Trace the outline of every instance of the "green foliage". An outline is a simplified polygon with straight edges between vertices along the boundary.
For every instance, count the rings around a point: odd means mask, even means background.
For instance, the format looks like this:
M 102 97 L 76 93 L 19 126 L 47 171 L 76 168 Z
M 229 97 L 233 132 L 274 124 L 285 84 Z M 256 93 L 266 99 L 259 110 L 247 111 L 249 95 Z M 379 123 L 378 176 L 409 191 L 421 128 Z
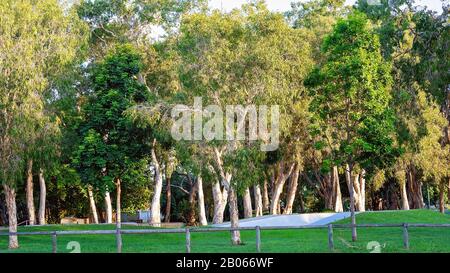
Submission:
M 240 149 L 236 152 L 225 157 L 225 165 L 229 166 L 229 172 L 233 174 L 233 184 L 238 193 L 242 194 L 245 189 L 253 185 L 258 184 L 262 184 L 264 181 L 264 170 L 266 166 L 264 165 L 265 157 L 265 153 L 260 151 L 258 146 L 254 147 L 248 147 Z
M 419 92 L 418 102 L 422 120 L 422 127 L 421 137 L 418 143 L 418 149 L 419 151 L 416 156 L 414 161 L 422 170 L 426 179 L 432 178 L 437 182 L 448 183 L 445 181 L 440 181 L 445 177 L 450 176 L 450 144 L 442 145 L 441 138 L 442 128 L 448 124 L 448 121 L 441 115 L 439 107 L 434 102 L 427 98 L 424 92 Z
M 130 107 L 147 100 L 147 93 L 145 87 L 137 81 L 136 76 L 141 68 L 141 61 L 139 53 L 130 45 L 120 45 L 95 67 L 93 74 L 93 93 L 84 108 L 84 121 L 79 128 L 83 139 L 75 154 L 73 162 L 80 174 L 83 182 L 93 185 L 102 190 L 112 187 L 113 179 L 120 178 L 133 167 L 134 162 L 139 161 L 150 150 L 145 142 L 148 135 L 147 130 L 134 127 L 132 121 L 123 113 Z
M 394 126 L 395 118 L 389 108 L 390 95 L 392 81 L 390 74 L 390 64 L 384 61 L 380 53 L 380 44 L 378 39 L 365 15 L 354 11 L 347 19 L 339 20 L 332 33 L 325 38 L 322 46 L 322 50 L 326 57 L 325 62 L 311 73 L 305 84 L 310 87 L 310 92 L 313 97 L 310 108 L 315 114 L 312 120 L 324 139 L 314 146 L 321 147 L 325 139 L 332 152 L 332 158 L 336 164 L 347 163 L 351 165 L 357 163 L 370 171 L 389 165 L 399 153 L 393 142 Z
M 44 159 L 48 151 L 55 151 L 53 139 L 59 125 L 56 118 L 47 112 L 47 100 L 49 92 L 61 76 L 77 57 L 86 40 L 86 27 L 76 16 L 72 10 L 64 11 L 61 5 L 55 0 L 31 1 L 32 0 L 16 1 L 5 0 L 0 3 L 0 48 L 1 55 L 0 60 L 0 120 L 0 180 L 4 183 L 14 184 L 18 178 L 22 178 L 22 172 L 25 160 L 37 153 L 41 162 L 52 162 L 51 157 Z M 39 147 L 39 151 L 34 150 Z

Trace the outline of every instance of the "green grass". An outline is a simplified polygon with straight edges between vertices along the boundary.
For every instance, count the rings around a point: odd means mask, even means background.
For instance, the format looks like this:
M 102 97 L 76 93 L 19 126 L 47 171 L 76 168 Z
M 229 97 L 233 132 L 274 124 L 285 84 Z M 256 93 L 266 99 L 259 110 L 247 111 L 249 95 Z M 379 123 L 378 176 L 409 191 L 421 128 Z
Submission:
M 403 250 L 402 228 L 358 228 L 358 242 L 351 243 L 351 234 L 349 229 L 334 229 L 335 253 L 360 252 L 367 253 L 371 251 L 367 246 L 369 242 L 374 241 L 379 243 L 381 252 L 450 252 L 450 228 L 409 228 L 410 250 Z M 324 253 L 328 252 L 327 230 L 314 230 L 261 230 L 262 252 L 307 252 Z M 240 246 L 231 246 L 229 232 L 191 233 L 191 252 L 218 253 L 244 253 L 255 252 L 255 231 L 241 231 L 241 237 L 244 244 Z M 123 235 L 123 252 L 158 253 L 169 252 L 182 254 L 185 250 L 185 234 L 158 234 L 130 235 Z M 427 210 L 412 210 L 410 211 L 380 212 L 361 213 L 357 215 L 357 223 L 388 223 L 392 224 L 409 223 L 450 223 L 450 216 Z M 72 250 L 66 248 L 69 242 L 74 241 L 79 242 L 82 253 L 103 252 L 115 253 L 115 235 L 63 235 L 58 237 L 58 252 L 68 252 Z M 51 236 L 24 236 L 19 237 L 21 248 L 14 250 L 7 250 L 7 236 L 0 236 L 0 253 L 9 252 L 52 252 Z M 20 227 L 19 231 L 87 230 L 97 230 L 114 229 L 114 225 L 54 225 L 56 226 L 32 227 Z M 149 228 L 147 227 L 124 226 L 123 229 Z M 345 219 L 335 223 L 349 223 L 349 219 Z

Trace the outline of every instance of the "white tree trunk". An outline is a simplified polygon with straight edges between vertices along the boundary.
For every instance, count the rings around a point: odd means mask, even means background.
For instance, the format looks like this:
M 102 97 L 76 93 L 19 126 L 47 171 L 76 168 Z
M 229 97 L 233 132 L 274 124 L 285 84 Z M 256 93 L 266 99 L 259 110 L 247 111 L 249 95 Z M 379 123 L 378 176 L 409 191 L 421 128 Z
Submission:
M 221 156 L 222 156 L 221 152 L 216 148 L 214 148 L 215 158 L 216 162 L 219 172 L 221 180 L 222 185 L 228 190 L 229 206 L 230 217 L 231 227 L 239 227 L 239 219 L 238 206 L 237 197 L 234 189 L 231 184 L 232 174 L 228 173 L 225 173 L 223 166 L 222 160 Z M 240 232 L 237 230 L 231 232 L 232 245 L 237 245 L 241 244 L 240 236 Z
M 272 194 L 272 198 L 270 208 L 270 214 L 275 215 L 279 214 L 280 210 L 280 197 L 283 190 L 284 185 L 287 179 L 291 174 L 295 164 L 293 163 L 291 164 L 287 173 L 285 175 L 284 170 L 284 163 L 279 163 L 279 168 L 278 175 L 274 182 L 274 188 Z
M 360 175 L 358 174 L 356 174 L 352 179 L 353 193 L 354 198 L 355 208 L 356 211 L 360 211 L 360 189 L 359 184 L 360 178 L 359 180 Z
M 199 175 L 197 179 L 198 200 L 199 216 L 199 221 L 202 226 L 206 226 L 207 224 L 206 214 L 205 209 L 204 195 L 203 188 L 202 177 Z
M 270 206 L 270 214 L 275 215 L 277 215 L 279 211 L 280 201 L 280 196 L 282 192 L 284 184 L 284 183 L 279 182 L 281 183 L 276 183 L 273 191 L 272 198 Z
M 33 162 L 30 158 L 30 160 L 28 160 L 27 169 L 26 191 L 26 198 L 27 204 L 29 225 L 35 225 L 36 223 L 35 208 L 34 204 L 33 187 L 33 176 L 32 172 Z
M 3 186 L 4 190 L 7 208 L 8 216 L 9 228 L 9 232 L 13 233 L 17 232 L 17 217 L 16 198 L 16 194 L 15 189 L 5 183 Z M 18 236 L 16 235 L 10 235 L 9 238 L 9 247 L 10 249 L 14 249 L 19 247 Z
M 212 191 L 214 203 L 214 209 L 213 224 L 218 224 L 223 223 L 224 213 L 226 207 L 228 196 L 228 191 L 224 187 L 222 191 L 221 188 L 220 183 L 221 182 L 217 181 L 213 184 L 212 189 Z
M 95 224 L 97 224 L 99 223 L 97 210 L 94 197 L 92 186 L 89 185 L 88 188 L 88 195 L 90 206 L 94 221 Z
M 243 202 L 244 210 L 244 218 L 251 218 L 253 215 L 252 203 L 250 191 L 248 187 L 247 187 L 244 192 Z
M 106 218 L 106 223 L 111 224 L 112 222 L 112 206 L 111 199 L 109 191 L 106 191 L 105 194 L 105 200 Z
M 160 210 L 160 203 L 162 188 L 163 181 L 162 178 L 160 166 L 157 158 L 155 148 L 156 150 L 156 140 L 153 141 L 153 146 L 151 151 L 152 163 L 154 167 L 155 171 L 155 183 L 154 192 L 151 205 L 151 212 L 150 225 L 154 226 L 155 227 L 160 227 L 161 223 Z
M 255 206 L 255 217 L 262 216 L 263 214 L 263 207 L 262 196 L 260 186 L 258 184 L 254 186 L 254 190 Z
M 338 170 L 337 166 L 334 166 L 333 169 L 333 178 L 335 198 L 334 201 L 334 208 L 335 212 L 343 212 L 342 194 L 341 193 L 340 187 Z
M 409 204 L 407 194 L 406 185 L 406 181 L 401 181 L 400 184 L 401 194 L 402 210 L 409 210 Z
M 296 164 L 296 166 L 289 183 L 287 199 L 286 204 L 286 206 L 283 212 L 283 214 L 292 214 L 293 210 L 293 205 L 295 200 L 295 196 L 297 191 L 299 174 L 300 174 L 300 164 Z
M 41 225 L 45 225 L 46 223 L 45 217 L 46 203 L 46 187 L 43 170 L 41 168 L 39 171 L 39 178 L 40 192 L 39 209 L 38 216 L 39 224 Z
M 361 172 L 360 176 L 360 180 L 359 187 L 360 185 L 359 198 L 359 211 L 363 212 L 366 210 L 365 207 L 366 200 L 365 195 L 366 182 L 365 179 L 365 172 L 364 168 Z

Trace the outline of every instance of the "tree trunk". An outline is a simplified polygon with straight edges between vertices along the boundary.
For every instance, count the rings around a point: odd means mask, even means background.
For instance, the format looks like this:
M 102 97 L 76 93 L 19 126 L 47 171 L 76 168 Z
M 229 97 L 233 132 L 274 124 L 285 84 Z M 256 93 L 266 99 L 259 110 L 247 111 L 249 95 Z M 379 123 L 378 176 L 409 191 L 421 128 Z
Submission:
M 41 168 L 39 171 L 39 178 L 40 192 L 39 209 L 38 216 L 39 224 L 41 225 L 45 225 L 46 223 L 45 215 L 46 203 L 46 187 L 43 170 Z
M 231 227 L 235 228 L 239 226 L 239 218 L 238 205 L 236 193 L 231 183 L 232 175 L 231 173 L 225 173 L 223 166 L 222 159 L 222 153 L 216 148 L 214 148 L 215 158 L 221 180 L 222 185 L 228 190 L 229 206 L 230 217 Z M 237 245 L 241 244 L 240 236 L 240 232 L 237 230 L 231 232 L 231 239 L 233 245 Z
M 409 205 L 407 193 L 406 186 L 406 181 L 400 181 L 400 188 L 401 196 L 402 210 L 410 210 Z
M 189 204 L 189 210 L 188 214 L 186 218 L 186 225 L 190 226 L 194 226 L 196 224 L 197 220 L 197 211 L 196 202 L 197 198 L 196 196 L 197 190 L 197 186 L 198 184 L 196 182 L 194 183 L 188 178 L 191 183 L 191 188 L 190 188 L 188 200 Z
M 303 200 L 303 195 L 301 191 L 299 194 L 299 199 L 300 213 L 304 213 L 305 211 L 304 201 Z
M 366 210 L 365 201 L 366 201 L 365 194 L 366 191 L 365 190 L 366 186 L 365 175 L 366 174 L 364 169 L 363 169 L 359 177 L 359 188 L 360 186 L 359 195 L 359 211 L 363 212 Z
M 334 184 L 333 177 L 331 172 L 330 172 L 325 175 L 324 175 L 322 180 L 321 183 L 321 189 L 323 196 L 325 205 L 325 209 L 330 210 L 334 210 L 334 200 L 335 196 L 334 189 Z
M 448 179 L 447 195 L 447 200 L 450 204 L 450 176 Z
M 236 193 L 234 189 L 235 188 L 230 187 L 229 192 L 229 207 L 230 217 L 231 227 L 234 228 L 238 227 L 239 225 L 238 223 L 239 219 L 238 206 Z M 235 245 L 241 245 L 240 232 L 236 230 L 237 231 L 231 231 L 231 236 L 232 244 Z
M 213 185 L 212 187 L 212 191 L 214 203 L 214 209 L 213 224 L 218 224 L 223 223 L 224 213 L 226 207 L 228 196 L 228 192 L 225 188 L 221 190 L 220 182 L 216 181 Z
M 410 165 L 408 168 L 407 173 L 407 181 L 408 185 L 407 189 L 409 194 L 410 199 L 409 200 L 410 204 L 410 208 L 415 209 L 420 209 L 424 207 L 423 197 L 422 192 L 422 182 L 421 182 L 416 179 L 416 170 L 414 165 Z
M 200 225 L 205 226 L 207 225 L 207 222 L 205 208 L 204 196 L 203 189 L 202 177 L 199 175 L 197 179 L 198 200 L 199 215 L 199 219 Z
M 112 222 L 112 206 L 110 194 L 108 190 L 105 193 L 105 200 L 106 218 L 106 223 L 111 224 Z
M 151 214 L 150 225 L 154 226 L 155 227 L 159 227 L 161 223 L 160 216 L 160 202 L 162 187 L 162 179 L 160 166 L 157 158 L 155 148 L 156 150 L 156 139 L 154 139 L 153 144 L 152 150 L 151 151 L 152 161 L 155 171 L 155 182 L 154 193 L 151 205 Z
M 292 163 L 289 168 L 286 174 L 284 171 L 284 163 L 282 162 L 278 164 L 278 174 L 274 182 L 274 188 L 272 194 L 272 198 L 270 208 L 270 214 L 275 215 L 279 214 L 280 208 L 280 197 L 283 190 L 284 184 L 291 174 L 294 168 L 295 163 Z
M 334 191 L 333 189 L 334 195 L 334 211 L 337 212 L 343 212 L 342 196 L 341 193 L 340 187 L 338 170 L 337 166 L 334 166 L 333 169 L 333 176 L 332 174 L 333 185 Z
M 95 224 L 97 224 L 99 223 L 97 210 L 94 197 L 93 190 L 91 185 L 89 185 L 88 188 L 88 194 L 90 205 L 90 206 L 94 221 Z
M 300 164 L 296 164 L 296 166 L 289 183 L 287 199 L 286 204 L 286 206 L 283 212 L 283 214 L 292 214 L 293 210 L 293 205 L 295 200 L 295 196 L 297 191 L 299 174 L 300 174 Z
M 262 216 L 263 214 L 263 205 L 261 192 L 260 185 L 258 185 L 258 184 L 254 186 L 254 190 L 255 208 L 255 217 Z
M 34 204 L 33 187 L 33 176 L 32 172 L 33 162 L 30 158 L 30 160 L 28 160 L 27 169 L 26 191 L 26 198 L 28 213 L 28 218 L 30 226 L 31 225 L 35 225 L 36 223 L 35 208 Z
M 441 213 L 445 213 L 445 189 L 446 185 L 445 185 L 444 181 L 440 181 L 439 188 L 439 210 Z
M 117 228 L 121 228 L 121 180 L 122 179 L 118 178 L 116 180 L 116 224 Z
M 267 180 L 264 180 L 263 189 L 263 201 L 262 199 L 263 205 L 263 211 L 268 211 L 269 209 L 270 204 L 268 190 L 268 185 Z
M 170 222 L 171 214 L 171 176 L 167 175 L 167 171 L 166 173 L 166 199 L 165 218 L 165 222 L 168 223 Z
M 447 195 L 447 199 L 450 204 L 450 176 L 448 179 Z
M 346 164 L 346 180 L 349 191 L 350 199 L 350 210 L 351 214 L 352 234 L 352 241 L 356 241 L 357 239 L 356 223 L 355 210 L 355 203 L 354 190 L 352 178 L 352 168 L 348 165 L 350 164 Z
M 280 196 L 283 189 L 283 184 L 281 183 L 276 183 L 273 192 L 270 207 L 270 214 L 275 215 L 277 215 L 280 201 Z
M 15 189 L 5 183 L 3 186 L 4 188 L 5 197 L 8 215 L 9 229 L 9 233 L 13 233 L 17 232 L 17 217 L 16 198 L 16 194 Z M 16 235 L 10 235 L 9 238 L 9 248 L 11 249 L 15 249 L 19 247 L 18 236 Z
M 245 190 L 243 199 L 244 213 L 244 218 L 250 218 L 253 216 L 252 203 L 250 191 L 248 187 Z
M 359 174 L 355 174 L 354 177 L 352 176 L 353 194 L 355 206 L 355 210 L 358 211 L 360 211 L 360 194 L 359 179 L 360 175 Z

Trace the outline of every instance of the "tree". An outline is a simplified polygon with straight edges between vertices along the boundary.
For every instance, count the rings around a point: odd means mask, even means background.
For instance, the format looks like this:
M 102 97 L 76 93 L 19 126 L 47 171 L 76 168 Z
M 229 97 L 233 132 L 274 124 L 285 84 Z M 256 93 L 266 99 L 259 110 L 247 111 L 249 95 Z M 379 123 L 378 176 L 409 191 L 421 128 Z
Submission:
M 392 81 L 390 75 L 390 65 L 384 61 L 381 55 L 379 37 L 374 33 L 366 16 L 358 12 L 354 12 L 345 19 L 339 20 L 331 34 L 326 37 L 322 49 L 326 59 L 323 65 L 314 70 L 306 83 L 310 88 L 313 99 L 310 107 L 315 113 L 316 130 L 328 141 L 319 146 L 327 146 L 333 151 L 331 159 L 335 161 L 336 165 L 345 164 L 346 179 L 350 194 L 352 221 L 352 240 L 357 240 L 355 224 L 355 188 L 360 186 L 364 177 L 360 177 L 364 170 L 373 171 L 377 167 L 377 163 L 390 164 L 398 152 L 393 146 L 394 120 L 389 108 L 390 90 Z
M 188 16 L 182 21 L 178 47 L 182 62 L 180 67 L 183 90 L 187 98 L 184 104 L 192 105 L 195 96 L 201 96 L 205 105 L 213 104 L 223 108 L 227 105 L 280 105 L 280 121 L 285 121 L 280 126 L 280 130 L 287 133 L 289 125 L 298 122 L 290 116 L 293 107 L 291 97 L 301 96 L 302 80 L 310 64 L 309 49 L 304 39 L 304 31 L 291 29 L 280 14 L 269 12 L 262 3 L 258 2 L 224 14 L 214 10 L 211 14 L 198 13 Z M 242 182 L 235 179 L 235 175 L 241 167 L 235 162 L 228 164 L 227 158 L 234 158 L 239 151 L 248 148 L 247 142 L 222 140 L 205 142 L 211 149 L 214 162 L 213 167 L 217 172 L 221 184 L 227 192 L 231 218 L 231 224 L 234 228 L 238 225 L 237 190 Z M 234 232 L 231 239 L 234 244 L 240 244 L 239 232 Z M 219 189 L 215 187 L 217 212 L 219 210 Z M 249 111 L 244 109 L 241 113 L 244 117 L 241 125 L 245 124 Z
M 132 106 L 147 100 L 146 88 L 139 83 L 136 76 L 141 68 L 141 56 L 130 44 L 120 45 L 107 55 L 104 60 L 96 66 L 93 75 L 93 93 L 88 104 L 84 108 L 84 122 L 80 127 L 83 140 L 75 154 L 74 163 L 81 175 L 81 180 L 88 185 L 94 185 L 104 193 L 115 187 L 117 192 L 116 197 L 116 219 L 119 226 L 121 221 L 120 217 L 121 209 L 120 194 L 124 175 L 132 169 L 134 164 L 144 158 L 146 145 L 145 141 L 148 134 L 145 130 L 135 127 L 130 119 L 125 115 L 125 111 Z
M 445 213 L 445 194 L 447 190 L 448 177 L 450 176 L 450 150 L 448 145 L 442 145 L 442 129 L 449 123 L 441 114 L 438 105 L 427 97 L 424 92 L 419 92 L 418 102 L 423 124 L 420 129 L 424 130 L 420 133 L 423 134 L 418 144 L 418 152 L 415 158 L 415 163 L 423 170 L 425 179 L 433 179 L 436 184 L 437 184 L 439 192 L 439 209 L 441 213 Z
M 150 93 L 154 91 L 151 87 L 151 79 L 147 79 L 147 75 L 153 76 L 154 45 L 156 36 L 153 29 L 163 28 L 165 35 L 169 37 L 179 23 L 180 19 L 184 14 L 196 9 L 204 7 L 205 2 L 201 0 L 173 1 L 174 0 L 152 1 L 133 0 L 133 1 L 120 0 L 114 1 L 96 0 L 94 1 L 83 1 L 76 6 L 78 14 L 89 26 L 91 31 L 89 57 L 88 62 L 102 59 L 107 52 L 112 49 L 118 44 L 128 42 L 141 49 L 141 53 L 144 55 L 142 68 L 137 76 L 141 83 L 145 85 Z M 157 162 L 158 158 L 150 155 L 157 174 L 152 209 L 158 210 L 156 202 L 160 202 L 160 188 L 162 188 L 162 175 L 159 168 L 160 162 Z M 105 200 L 107 208 L 111 207 L 110 202 L 109 192 L 105 191 Z M 159 222 L 159 213 L 153 213 L 154 221 Z M 153 151 L 155 153 L 158 146 L 156 142 Z M 110 212 L 107 217 L 110 218 Z
M 153 45 L 146 49 L 146 55 L 148 58 L 145 64 L 145 70 L 138 75 L 139 80 L 146 88 L 149 100 L 129 108 L 125 113 L 133 122 L 138 127 L 148 131 L 147 142 L 151 144 L 150 152 L 151 166 L 154 176 L 154 190 L 151 205 L 150 225 L 158 226 L 162 223 L 160 218 L 161 197 L 164 174 L 164 169 L 170 173 L 170 169 L 175 166 L 170 166 L 176 158 L 176 151 L 173 150 L 174 142 L 170 134 L 171 119 L 170 118 L 170 110 L 176 99 L 175 93 L 179 90 L 178 76 L 176 73 L 176 68 L 178 64 L 177 56 L 173 52 L 173 38 Z M 170 181 L 166 178 L 166 183 Z
M 56 0 L 36 1 L 7 1 L 0 2 L 0 32 L 2 59 L 0 69 L 0 97 L 1 112 L 0 131 L 0 149 L 1 181 L 5 192 L 8 210 L 10 231 L 15 233 L 17 229 L 15 190 L 24 162 L 23 148 L 33 131 L 34 117 L 42 113 L 43 105 L 43 93 L 50 85 L 52 80 L 58 76 L 61 69 L 72 61 L 80 45 L 84 40 L 83 35 L 84 27 L 77 19 L 72 11 L 64 12 Z M 14 248 L 19 247 L 17 236 L 10 236 L 9 247 Z
M 418 100 L 422 91 L 432 95 L 434 100 L 441 106 L 441 111 L 449 121 L 448 100 L 448 70 L 449 64 L 448 51 L 448 6 L 444 2 L 442 14 L 417 6 L 414 1 L 404 0 L 398 1 L 381 1 L 381 5 L 369 5 L 364 1 L 359 1 L 356 8 L 367 14 L 379 26 L 375 29 L 379 33 L 382 44 L 382 51 L 385 58 L 393 62 L 393 76 L 394 80 L 393 91 L 393 105 L 399 120 L 397 125 L 398 131 L 398 141 L 406 151 L 397 164 L 395 172 L 397 179 L 401 185 L 401 194 L 405 200 L 404 205 L 409 201 L 409 206 L 413 208 L 423 208 L 423 203 L 421 175 L 426 171 L 416 164 L 415 158 L 419 152 L 419 144 L 423 135 L 423 112 L 420 108 Z M 444 147 L 449 144 L 448 132 L 449 123 L 443 126 L 441 139 L 434 138 Z M 407 195 L 403 193 L 405 186 Z M 405 177 L 400 176 L 405 173 Z

